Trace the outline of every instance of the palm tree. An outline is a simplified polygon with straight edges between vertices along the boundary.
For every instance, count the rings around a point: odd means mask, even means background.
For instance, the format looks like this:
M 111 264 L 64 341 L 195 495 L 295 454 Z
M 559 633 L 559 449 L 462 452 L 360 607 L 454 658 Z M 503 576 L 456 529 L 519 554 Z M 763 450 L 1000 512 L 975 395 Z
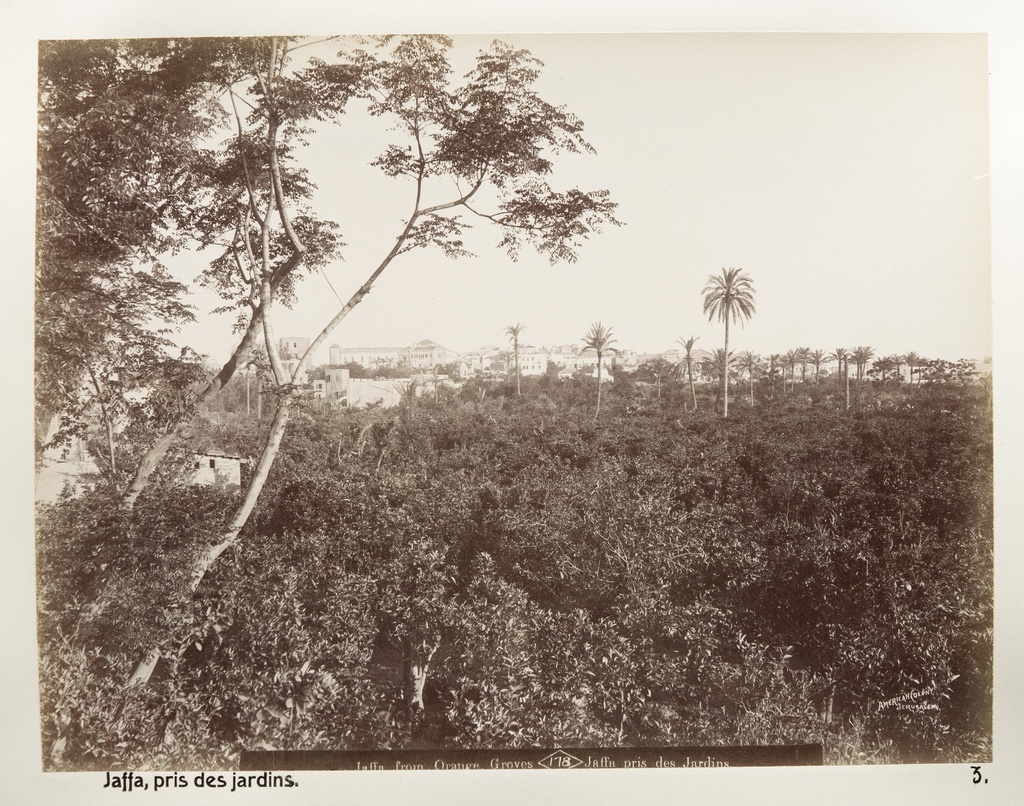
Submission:
M 721 382 L 723 401 L 723 419 L 728 417 L 728 364 L 729 360 L 728 341 L 730 319 L 742 323 L 755 313 L 754 294 L 751 278 L 738 268 L 723 269 L 720 276 L 710 275 L 703 291 L 704 298 L 703 311 L 708 315 L 709 321 L 716 317 L 725 324 L 725 334 L 723 352 L 725 364 Z
M 805 347 L 800 347 L 795 351 L 797 363 L 801 366 L 801 383 L 805 385 L 806 379 L 806 372 L 808 363 L 811 361 L 811 351 Z
M 732 369 L 730 365 L 732 360 L 732 353 L 728 354 L 721 348 L 716 348 L 710 357 L 704 359 L 701 364 L 701 368 L 704 375 L 713 381 L 717 379 L 720 381 L 725 378 L 727 382 L 731 379 Z
M 821 365 L 827 360 L 825 350 L 817 349 L 810 353 L 810 359 L 814 367 L 814 381 L 816 385 L 818 383 Z
M 769 359 L 770 365 L 768 375 L 770 383 L 769 390 L 769 398 L 774 401 L 774 386 L 777 373 L 777 369 L 781 361 L 781 356 L 778 354 L 770 354 Z
M 844 348 L 836 348 L 827 358 L 828 361 L 835 361 L 837 364 L 837 372 L 841 377 L 843 373 L 844 363 L 848 357 L 848 351 Z
M 599 413 L 601 400 L 602 362 L 603 357 L 606 353 L 616 351 L 610 345 L 618 340 L 612 338 L 612 328 L 605 328 L 601 322 L 594 322 L 583 338 L 584 350 L 589 349 L 594 350 L 597 355 L 597 379 L 598 383 L 597 402 L 595 413 L 595 421 Z
M 864 377 L 864 373 L 866 365 L 870 361 L 874 354 L 873 348 L 865 346 L 861 346 L 854 349 L 852 354 L 852 358 L 857 367 L 857 374 L 858 386 L 862 383 Z
M 654 377 L 657 389 L 657 398 L 661 400 L 661 393 L 662 381 L 678 380 L 680 373 L 680 366 L 659 356 L 645 361 L 638 369 L 636 377 L 643 378 Z
M 849 355 L 848 351 L 844 348 L 836 348 L 833 353 L 829 356 L 829 360 L 835 360 L 838 364 L 838 373 L 842 381 L 845 380 L 846 394 L 846 409 L 849 409 L 850 404 L 849 397 L 849 375 L 848 371 Z
M 913 378 L 915 370 L 923 365 L 924 359 L 918 354 L 912 351 L 907 353 L 903 358 L 908 367 L 910 384 L 911 388 L 913 387 Z
M 872 347 L 862 346 L 854 349 L 851 357 L 857 366 L 858 394 L 858 403 L 861 398 L 862 388 L 866 365 L 871 359 L 874 354 Z
M 760 358 L 750 351 L 745 351 L 737 357 L 736 365 L 738 370 L 742 371 L 746 371 L 748 375 L 750 396 L 750 406 L 754 407 L 754 393 L 753 378 L 754 372 L 760 367 Z
M 798 350 L 788 350 L 782 357 L 784 388 L 784 395 L 786 391 L 785 380 L 785 370 L 789 368 L 790 374 L 790 391 L 792 391 L 795 385 L 795 368 L 799 361 Z
M 699 337 L 692 336 L 688 339 L 684 340 L 681 338 L 676 341 L 685 348 L 685 360 L 690 390 L 694 408 L 696 411 L 697 405 L 693 381 L 693 348 Z
M 905 355 L 896 354 L 891 357 L 894 364 L 895 374 L 895 378 L 898 384 L 902 381 L 901 370 L 902 367 L 905 362 Z
M 515 362 L 515 366 L 517 385 L 517 396 L 521 396 L 521 377 L 519 359 L 519 335 L 526 327 L 518 323 L 514 325 L 506 327 L 505 332 L 510 338 L 513 343 Z

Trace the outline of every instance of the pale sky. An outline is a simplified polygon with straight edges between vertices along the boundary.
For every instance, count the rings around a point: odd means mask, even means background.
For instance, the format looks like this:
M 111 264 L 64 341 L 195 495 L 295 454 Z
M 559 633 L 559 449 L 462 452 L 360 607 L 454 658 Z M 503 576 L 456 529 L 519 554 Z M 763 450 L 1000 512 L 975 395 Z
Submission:
M 370 294 L 327 340 L 347 346 L 398 345 L 429 337 L 459 352 L 505 342 L 504 326 L 522 322 L 526 343 L 545 345 L 577 342 L 595 319 L 613 328 L 620 347 L 648 353 L 671 348 L 679 337 L 699 335 L 702 348 L 721 346 L 721 325 L 703 317 L 701 291 L 710 273 L 741 266 L 755 282 L 757 313 L 743 329 L 734 329 L 729 347 L 765 354 L 803 346 L 826 349 L 869 345 L 879 355 L 912 350 L 928 357 L 954 358 L 991 356 L 991 316 L 986 39 L 981 34 L 609 34 L 605 35 L 504 35 L 501 39 L 529 50 L 545 63 L 540 84 L 543 97 L 579 115 L 597 155 L 556 157 L 553 187 L 608 188 L 625 225 L 592 237 L 574 265 L 555 265 L 526 249 L 515 264 L 497 246 L 499 231 L 481 220 L 468 240 L 477 256 L 453 261 L 428 250 L 409 254 L 392 263 Z M 390 136 L 381 122 L 353 109 L 338 126 L 325 126 L 314 138 L 305 161 L 320 189 L 315 203 L 322 216 L 338 221 L 346 247 L 342 260 L 325 271 L 346 300 L 389 248 L 411 203 L 411 184 L 386 177 L 368 165 Z M 303 280 L 297 309 L 278 313 L 277 334 L 313 337 L 339 305 L 323 276 Z M 230 347 L 230 317 L 204 317 L 183 338 L 217 359 Z M 493 36 L 457 37 L 453 63 L 459 75 Z M 182 277 L 192 278 L 196 265 L 182 261 Z M 201 313 L 214 305 L 199 297 Z

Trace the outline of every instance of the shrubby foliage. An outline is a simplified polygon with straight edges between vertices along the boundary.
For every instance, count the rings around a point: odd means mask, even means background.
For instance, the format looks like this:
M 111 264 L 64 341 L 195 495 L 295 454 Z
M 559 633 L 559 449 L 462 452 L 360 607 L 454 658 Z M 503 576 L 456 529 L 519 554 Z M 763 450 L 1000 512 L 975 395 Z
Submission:
M 212 568 L 194 597 L 185 594 L 190 557 L 215 539 L 232 502 L 226 492 L 155 482 L 130 513 L 116 509 L 102 490 L 40 509 L 38 525 L 41 668 L 45 763 L 54 768 L 224 766 L 241 748 L 498 747 L 563 744 L 602 745 L 756 744 L 822 741 L 830 762 L 960 761 L 990 755 L 992 662 L 992 434 L 987 402 L 975 387 L 927 386 L 845 412 L 816 389 L 808 400 L 785 396 L 754 409 L 737 401 L 729 420 L 716 418 L 708 399 L 695 412 L 682 409 L 689 389 L 667 386 L 659 400 L 617 380 L 598 421 L 593 420 L 593 384 L 540 379 L 501 386 L 391 411 L 300 411 L 243 538 Z M 259 443 L 223 415 L 193 435 L 247 455 Z M 124 687 L 138 655 L 158 643 L 167 660 L 147 687 Z M 894 700 L 913 691 L 927 710 L 905 710 Z

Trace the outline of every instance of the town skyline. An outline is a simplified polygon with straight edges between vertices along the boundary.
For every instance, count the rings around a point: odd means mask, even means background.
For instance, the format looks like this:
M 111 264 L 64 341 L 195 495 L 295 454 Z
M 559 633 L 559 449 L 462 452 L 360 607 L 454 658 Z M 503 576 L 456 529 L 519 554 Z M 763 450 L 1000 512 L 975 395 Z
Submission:
M 313 354 L 312 366 L 339 365 L 347 362 L 333 363 L 327 354 L 336 349 L 346 353 L 362 350 L 411 349 L 424 342 L 430 342 L 463 356 L 489 351 L 507 352 L 511 355 L 513 351 L 511 342 L 505 343 L 501 341 L 480 342 L 477 346 L 462 350 L 453 348 L 427 335 L 404 343 L 392 340 L 376 344 L 352 344 L 337 342 L 324 346 Z M 581 354 L 588 351 L 581 340 L 556 340 L 534 343 L 522 338 L 519 345 L 520 353 L 554 351 L 575 346 Z M 641 357 L 640 361 L 672 353 L 686 354 L 683 346 L 676 341 L 662 350 L 637 348 L 621 344 L 618 339 L 613 351 Z M 730 348 L 730 354 L 734 357 L 748 350 L 758 356 L 766 359 L 773 355 L 782 355 L 789 350 L 804 348 L 812 350 L 821 349 L 830 354 L 838 347 L 850 350 L 859 346 L 875 347 L 871 345 L 836 345 L 828 347 L 810 344 L 797 344 L 778 351 L 764 352 L 751 348 Z M 872 361 L 892 355 L 904 355 L 908 352 L 916 352 L 925 360 L 939 359 L 954 362 L 962 359 L 991 363 L 992 355 L 926 355 L 912 349 L 910 350 L 884 352 L 875 350 Z M 723 346 L 710 339 L 708 344 L 697 343 L 694 347 L 694 355 L 709 355 Z M 298 337 L 311 340 L 307 334 L 290 333 L 279 336 L 279 342 Z M 825 364 L 836 362 L 825 360 Z

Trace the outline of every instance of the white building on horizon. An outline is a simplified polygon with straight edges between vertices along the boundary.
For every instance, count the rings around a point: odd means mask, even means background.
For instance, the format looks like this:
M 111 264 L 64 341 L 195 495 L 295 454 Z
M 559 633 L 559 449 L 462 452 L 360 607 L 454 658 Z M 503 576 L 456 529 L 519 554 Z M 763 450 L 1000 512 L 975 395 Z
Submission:
M 460 354 L 443 346 L 433 340 L 423 339 L 407 347 L 370 346 L 345 347 L 335 344 L 329 348 L 329 363 L 333 366 L 342 366 L 349 363 L 359 364 L 369 370 L 388 368 L 408 367 L 412 369 L 433 369 L 438 366 L 460 361 Z

